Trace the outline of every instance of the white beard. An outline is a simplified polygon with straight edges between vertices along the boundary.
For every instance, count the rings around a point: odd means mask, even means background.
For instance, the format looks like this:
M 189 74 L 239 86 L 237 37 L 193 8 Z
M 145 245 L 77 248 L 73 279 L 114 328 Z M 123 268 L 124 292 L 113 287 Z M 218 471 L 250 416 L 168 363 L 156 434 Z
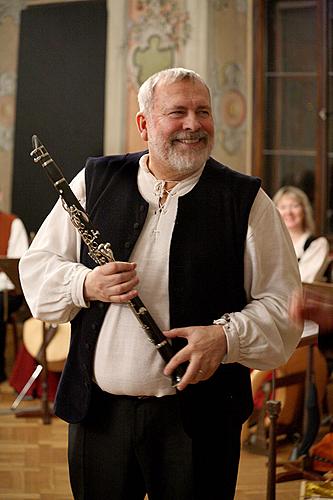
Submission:
M 196 151 L 181 152 L 177 150 L 177 144 L 173 140 L 180 134 L 176 134 L 176 137 L 170 139 L 168 143 L 163 142 L 159 138 L 155 141 L 150 141 L 150 146 L 154 151 L 155 156 L 176 173 L 191 173 L 197 171 L 208 159 L 212 149 L 212 145 L 207 142 L 207 146 L 203 149 Z M 191 135 L 187 134 L 188 139 L 196 137 L 194 133 Z M 206 135 L 201 135 L 201 137 L 206 137 Z

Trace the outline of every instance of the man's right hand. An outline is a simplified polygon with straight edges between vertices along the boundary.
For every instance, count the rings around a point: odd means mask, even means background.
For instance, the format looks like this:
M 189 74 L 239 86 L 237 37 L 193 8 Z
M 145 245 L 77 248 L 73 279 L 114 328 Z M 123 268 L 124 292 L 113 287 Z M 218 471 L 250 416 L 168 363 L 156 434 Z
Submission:
M 97 266 L 87 274 L 84 283 L 84 296 L 86 301 L 99 300 L 103 302 L 125 303 L 138 295 L 138 291 L 135 288 L 139 281 L 136 272 L 136 263 L 122 262 L 111 262 L 101 266 Z

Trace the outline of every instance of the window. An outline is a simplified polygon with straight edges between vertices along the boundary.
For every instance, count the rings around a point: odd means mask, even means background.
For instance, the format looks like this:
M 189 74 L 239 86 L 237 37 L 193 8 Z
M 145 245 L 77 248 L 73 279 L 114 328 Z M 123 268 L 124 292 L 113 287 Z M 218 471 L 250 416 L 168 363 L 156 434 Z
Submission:
M 254 173 L 263 179 L 263 187 L 271 197 L 282 185 L 291 184 L 298 186 L 307 193 L 313 205 L 316 220 L 317 232 L 333 234 L 333 142 L 332 133 L 333 117 L 332 113 L 333 85 L 332 24 L 333 0 L 293 0 L 285 1 L 271 0 L 265 1 L 259 0 L 254 6 L 255 31 L 254 44 L 254 111 L 253 118 L 254 130 L 253 157 Z

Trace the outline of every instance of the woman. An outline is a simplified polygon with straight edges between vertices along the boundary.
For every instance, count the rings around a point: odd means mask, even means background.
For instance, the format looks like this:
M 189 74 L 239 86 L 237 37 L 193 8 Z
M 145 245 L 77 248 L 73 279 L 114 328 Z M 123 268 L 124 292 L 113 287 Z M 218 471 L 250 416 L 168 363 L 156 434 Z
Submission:
M 329 244 L 325 237 L 314 237 L 314 222 L 312 210 L 308 197 L 303 191 L 296 187 L 292 186 L 283 186 L 275 195 L 273 200 L 281 214 L 290 234 L 299 263 L 299 267 L 302 283 L 309 283 L 322 280 L 323 276 L 328 264 Z

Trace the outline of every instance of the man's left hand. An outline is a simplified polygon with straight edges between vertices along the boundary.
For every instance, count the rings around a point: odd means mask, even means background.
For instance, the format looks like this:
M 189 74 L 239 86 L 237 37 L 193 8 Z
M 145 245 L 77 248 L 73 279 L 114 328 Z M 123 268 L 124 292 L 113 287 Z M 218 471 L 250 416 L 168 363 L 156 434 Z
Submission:
M 183 337 L 187 339 L 188 344 L 175 355 L 166 366 L 164 370 L 165 375 L 170 376 L 176 367 L 182 363 L 189 362 L 187 369 L 181 381 L 177 386 L 178 390 L 182 390 L 189 384 L 193 384 L 210 378 L 219 366 L 227 351 L 227 345 L 225 333 L 222 325 L 211 325 L 209 326 L 198 326 L 178 328 L 163 332 L 167 338 Z

